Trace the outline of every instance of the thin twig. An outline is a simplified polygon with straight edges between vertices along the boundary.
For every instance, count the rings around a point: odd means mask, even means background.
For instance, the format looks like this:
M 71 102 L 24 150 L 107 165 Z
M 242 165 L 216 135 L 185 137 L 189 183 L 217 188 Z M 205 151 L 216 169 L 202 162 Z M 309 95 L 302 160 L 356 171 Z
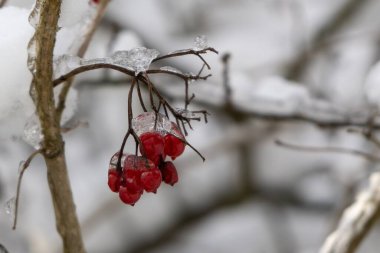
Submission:
M 346 148 L 338 147 L 315 147 L 307 146 L 292 144 L 279 140 L 275 140 L 275 144 L 277 144 L 277 145 L 295 150 L 309 152 L 319 152 L 317 153 L 324 152 L 330 152 L 337 153 L 354 155 L 359 156 L 371 161 L 376 162 L 380 162 L 380 157 L 376 156 L 372 154 L 368 153 L 358 150 Z
M 37 149 L 39 150 L 34 151 L 21 166 L 21 170 L 20 170 L 18 179 L 16 192 L 15 207 L 13 224 L 12 229 L 14 230 L 16 229 L 18 213 L 19 205 L 19 200 L 20 196 L 21 186 L 23 175 L 26 170 L 29 166 L 31 162 L 34 158 L 36 155 L 41 154 L 42 150 L 41 149 Z
M 164 59 L 170 58 L 187 55 L 194 55 L 198 57 L 205 63 L 209 70 L 210 68 L 210 67 L 208 63 L 201 57 L 201 54 L 204 54 L 210 51 L 215 53 L 218 54 L 218 51 L 213 48 L 209 47 L 202 50 L 194 50 L 192 49 L 180 50 L 167 54 L 163 56 L 158 57 L 151 62 L 155 62 Z
M 84 33 L 83 37 L 84 39 L 81 44 L 76 53 L 77 56 L 82 57 L 83 57 L 87 49 L 94 34 L 96 29 L 98 26 L 104 14 L 108 4 L 110 0 L 102 0 L 98 5 L 96 14 L 91 21 L 89 25 L 85 27 L 86 30 L 82 33 Z M 73 78 L 70 78 L 65 82 L 59 95 L 58 101 L 57 108 L 56 110 L 58 115 L 59 121 L 61 120 L 62 114 L 65 107 L 66 99 L 70 89 L 74 80 Z
M 137 91 L 140 103 L 141 106 L 144 112 L 147 112 L 147 110 L 144 103 L 141 92 L 140 85 L 138 80 L 136 80 Z
M 223 69 L 223 83 L 225 94 L 225 98 L 226 104 L 231 105 L 232 105 L 232 100 L 231 95 L 232 97 L 232 91 L 230 83 L 229 72 L 229 61 L 231 57 L 232 56 L 228 53 L 224 53 L 222 57 Z

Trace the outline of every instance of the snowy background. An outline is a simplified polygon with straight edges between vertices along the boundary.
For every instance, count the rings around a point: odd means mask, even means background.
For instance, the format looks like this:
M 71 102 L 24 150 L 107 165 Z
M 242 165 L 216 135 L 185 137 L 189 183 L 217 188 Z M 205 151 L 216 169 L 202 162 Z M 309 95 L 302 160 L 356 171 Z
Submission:
M 113 0 L 85 56 L 89 58 L 105 57 L 118 50 L 125 50 L 140 46 L 157 49 L 163 54 L 174 50 L 192 47 L 194 36 L 205 34 L 210 44 L 220 52 L 219 57 L 212 54 L 205 56 L 212 67 L 213 77 L 205 82 L 193 83 L 191 89 L 197 96 L 192 108 L 206 108 L 210 113 L 209 124 L 196 123 L 187 140 L 198 148 L 207 159 L 205 163 L 189 148 L 175 163 L 179 170 L 180 182 L 173 187 L 163 185 L 156 194 L 145 194 L 135 207 L 125 206 L 108 188 L 106 183 L 109 158 L 119 147 L 127 127 L 127 102 L 128 84 L 124 76 L 109 70 L 97 70 L 79 76 L 71 93 L 67 116 L 68 122 L 84 121 L 89 123 L 89 128 L 79 128 L 64 135 L 70 176 L 85 243 L 89 253 L 162 252 L 211 252 L 306 253 L 317 252 L 326 237 L 336 225 L 342 209 L 352 202 L 357 192 L 367 185 L 368 174 L 380 167 L 358 156 L 329 153 L 307 153 L 276 146 L 274 140 L 279 139 L 293 143 L 317 147 L 332 146 L 351 148 L 373 153 L 380 152 L 359 134 L 348 133 L 347 127 L 319 127 L 313 123 L 293 120 L 273 120 L 293 115 L 319 122 L 363 121 L 380 108 L 380 46 L 380 24 L 378 20 L 380 0 L 180 0 Z M 34 111 L 28 94 L 31 77 L 26 65 L 27 44 L 34 30 L 27 21 L 33 0 L 9 0 L 0 11 L 0 206 L 4 206 L 15 193 L 19 163 L 34 150 L 22 140 L 24 126 Z M 46 170 L 41 158 L 37 158 L 24 175 L 17 231 L 11 231 L 11 218 L 0 208 L 0 242 L 12 253 L 44 253 L 61 252 L 60 239 L 55 229 L 53 209 L 46 179 Z M 79 31 L 78 24 L 88 10 L 87 0 L 64 0 L 55 55 L 68 52 Z M 233 111 L 225 109 L 221 55 L 227 52 L 231 54 L 230 71 Z M 183 87 L 177 79 L 157 79 L 161 89 L 180 105 Z M 378 253 L 380 229 L 375 227 L 358 252 Z M 167 63 L 187 72 L 196 72 L 201 65 L 194 56 Z M 264 120 L 262 115 L 274 116 Z

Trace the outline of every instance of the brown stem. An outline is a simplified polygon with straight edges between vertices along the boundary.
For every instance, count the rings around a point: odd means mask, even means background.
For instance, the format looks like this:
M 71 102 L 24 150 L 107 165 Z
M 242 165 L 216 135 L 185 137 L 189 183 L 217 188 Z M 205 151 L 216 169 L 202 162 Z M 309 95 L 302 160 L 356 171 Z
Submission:
M 47 175 L 56 217 L 56 227 L 63 241 L 63 245 L 64 253 L 85 253 L 80 228 L 75 209 L 75 206 L 69 181 L 65 159 L 64 144 L 61 134 L 60 126 L 55 107 L 53 88 L 53 52 L 55 43 L 57 28 L 57 24 L 60 12 L 61 0 L 43 0 L 41 5 L 40 14 L 40 19 L 35 34 L 36 44 L 35 73 L 33 77 L 32 84 L 35 88 L 36 96 L 36 107 L 39 118 L 41 124 L 41 128 L 44 138 L 42 142 L 42 152 L 47 168 Z
M 31 162 L 36 155 L 41 153 L 41 150 L 39 149 L 35 151 L 34 151 L 21 166 L 23 166 L 22 167 L 19 174 L 18 180 L 16 193 L 15 208 L 14 216 L 13 225 L 12 229 L 15 230 L 17 225 L 17 219 L 18 215 L 19 203 L 20 196 L 21 186 L 23 175 L 26 170 L 29 166 Z

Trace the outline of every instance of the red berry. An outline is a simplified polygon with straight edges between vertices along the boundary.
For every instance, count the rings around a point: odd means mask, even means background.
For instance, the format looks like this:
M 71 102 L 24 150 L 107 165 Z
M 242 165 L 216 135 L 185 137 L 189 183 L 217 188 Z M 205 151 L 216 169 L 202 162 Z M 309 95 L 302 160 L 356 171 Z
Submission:
M 101 0 L 91 0 L 93 3 L 98 4 L 100 1 Z
M 141 144 L 140 149 L 141 154 L 150 160 L 156 165 L 158 165 L 163 159 L 164 161 L 164 140 L 162 136 L 159 133 L 155 132 L 149 132 L 145 133 L 140 136 L 140 140 Z
M 161 170 L 162 174 L 162 177 L 164 182 L 171 185 L 172 186 L 176 183 L 178 182 L 178 174 L 176 168 L 172 162 L 168 161 L 169 162 L 165 162 Z
M 120 186 L 119 192 L 119 196 L 122 201 L 126 204 L 128 204 L 134 206 L 134 205 L 140 198 L 142 194 L 142 192 L 130 192 L 126 186 Z
M 156 193 L 157 190 L 160 185 L 162 180 L 162 176 L 160 170 L 157 168 L 153 168 L 155 169 L 145 170 L 141 175 L 141 181 L 145 191 L 150 192 Z
M 150 160 L 144 157 L 140 156 L 132 155 L 128 155 L 126 159 L 124 161 L 123 168 L 124 170 L 129 169 L 136 170 L 144 168 L 148 169 L 152 169 L 156 167 L 154 163 Z
M 140 176 L 141 178 L 141 172 L 137 170 L 127 169 L 128 170 L 124 170 L 124 179 L 125 185 L 131 193 L 132 192 L 140 192 L 143 190 L 143 186 L 141 183 Z
M 185 149 L 185 145 L 183 141 L 175 136 L 171 134 L 167 134 L 164 138 L 164 153 L 169 156 L 174 160 L 175 158 L 179 156 L 183 153 Z
M 120 172 L 115 169 L 109 169 L 108 174 L 108 185 L 112 192 L 118 192 L 121 184 L 121 179 L 122 177 L 121 172 Z

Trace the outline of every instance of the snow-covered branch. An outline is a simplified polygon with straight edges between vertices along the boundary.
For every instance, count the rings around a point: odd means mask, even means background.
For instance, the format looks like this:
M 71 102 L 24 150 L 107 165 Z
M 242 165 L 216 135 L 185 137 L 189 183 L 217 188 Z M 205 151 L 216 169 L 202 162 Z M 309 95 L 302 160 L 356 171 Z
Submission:
M 345 210 L 343 215 L 336 230 L 328 236 L 319 252 L 320 253 L 353 253 L 365 237 L 369 231 L 378 219 L 380 214 L 380 173 L 376 172 L 370 176 L 370 182 L 368 188 L 361 193 L 353 204 Z

